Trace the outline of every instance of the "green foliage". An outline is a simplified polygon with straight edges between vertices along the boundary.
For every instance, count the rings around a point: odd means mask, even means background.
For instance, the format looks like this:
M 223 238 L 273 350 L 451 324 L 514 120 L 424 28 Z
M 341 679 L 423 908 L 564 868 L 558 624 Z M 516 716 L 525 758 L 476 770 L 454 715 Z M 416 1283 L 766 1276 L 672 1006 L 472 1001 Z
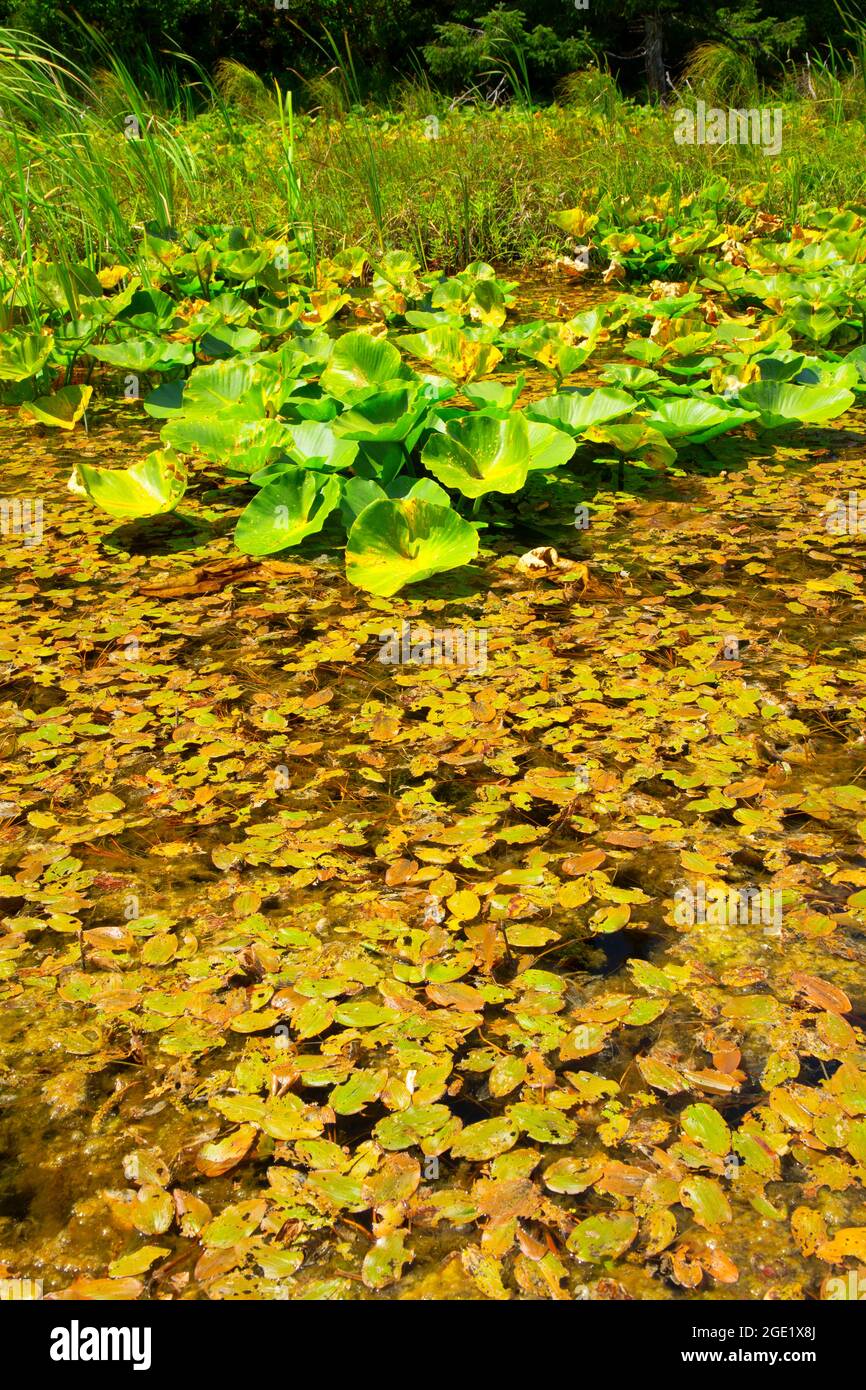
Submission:
M 26 1221 L 27 1260 L 62 1298 L 431 1297 L 570 1299 L 578 1292 L 678 1298 L 823 1294 L 846 1260 L 866 1258 L 865 1229 L 841 1225 L 864 1183 L 866 1090 L 853 941 L 863 924 L 866 791 L 834 777 L 856 778 L 866 698 L 857 486 L 866 467 L 834 424 L 866 393 L 866 212 L 813 202 L 778 222 L 767 214 L 767 186 L 721 176 L 652 187 L 535 190 L 557 249 L 586 237 L 598 279 L 570 318 L 556 270 L 523 290 L 474 257 L 456 276 L 411 249 L 321 245 L 322 224 L 299 205 L 258 227 L 199 216 L 141 235 L 135 197 L 99 204 L 140 159 L 116 130 L 87 170 L 103 179 L 92 201 L 70 162 L 50 164 L 50 139 L 69 133 L 84 155 L 107 131 L 60 101 L 41 123 L 32 114 L 53 84 L 39 64 L 12 94 L 22 194 L 75 191 L 49 255 L 27 204 L 4 194 L 14 217 L 0 252 L 0 392 L 16 396 L 12 470 L 50 499 L 51 542 L 35 557 L 36 526 L 2 511 L 9 572 L 2 893 L 7 913 L 0 995 L 19 1029 L 2 1060 L 14 1137 L 90 1138 L 107 1190 L 57 1183 L 64 1210 Z M 739 883 L 754 870 L 786 905 L 778 947 L 757 921 L 681 918 L 682 882 Z M 51 425 L 90 431 L 70 487 L 96 504 L 74 510 L 45 475 Z M 283 106 L 278 139 L 264 121 L 251 157 L 312 137 Z M 105 420 L 130 369 L 143 378 L 115 430 Z M 405 125 L 381 143 L 413 162 L 425 146 Z M 167 446 L 124 468 L 138 439 L 159 429 Z M 693 476 L 649 480 L 649 499 L 632 483 L 647 468 Z M 592 527 L 578 530 L 575 497 L 590 501 Z M 611 496 L 603 471 L 614 462 L 623 494 Z M 536 125 L 517 111 L 493 130 Z M 657 140 L 665 113 L 651 111 L 644 124 Z M 616 134 L 600 115 L 599 147 Z
M 429 81 L 450 93 L 476 88 L 485 92 L 550 98 L 560 78 L 605 64 L 606 52 L 615 78 L 629 91 L 640 90 L 644 79 L 639 63 L 619 57 L 634 50 L 634 34 L 658 15 L 665 68 L 676 78 L 697 44 L 727 45 L 738 63 L 756 63 L 761 80 L 778 80 L 783 64 L 809 50 L 841 53 L 852 47 L 862 55 L 857 17 L 830 0 L 801 3 L 793 13 L 789 0 L 748 0 L 720 9 L 706 0 L 658 0 L 651 11 L 637 0 L 595 0 L 585 11 L 537 0 L 491 6 L 488 0 L 446 0 L 445 6 L 411 0 L 374 0 L 360 8 L 349 0 L 285 0 L 278 9 L 267 0 L 245 0 L 235 6 L 209 0 L 79 0 L 75 7 L 60 8 L 51 0 L 0 0 L 0 22 L 46 40 L 91 68 L 103 65 L 106 44 L 135 70 L 157 82 L 165 80 L 167 58 L 154 61 L 141 41 L 144 36 L 156 50 L 185 52 L 218 77 L 227 98 L 249 112 L 262 113 L 270 99 L 270 88 L 257 85 L 248 72 L 300 87 L 296 94 L 303 105 L 337 115 L 359 99 L 393 97 L 399 102 L 423 100 L 425 115 L 436 109 L 429 99 Z M 349 38 L 355 74 L 350 92 L 335 66 L 324 32 L 329 32 L 341 53 L 345 34 Z M 573 101 L 580 83 L 563 88 Z M 602 94 L 597 83 L 591 101 Z M 83 30 L 77 15 L 92 29 Z
M 449 507 L 430 502 L 420 496 L 401 500 L 375 500 L 361 511 L 349 532 L 346 550 L 347 578 L 358 587 L 384 597 L 393 595 L 406 585 L 420 582 L 440 572 L 469 563 L 478 553 L 478 536 L 474 528 Z
M 723 42 L 707 42 L 697 46 L 689 56 L 683 79 L 698 97 L 715 106 L 749 107 L 760 98 L 759 83 L 756 65 L 750 52 Z
M 187 480 L 187 469 L 172 450 L 153 451 L 145 460 L 126 469 L 109 469 L 79 462 L 76 467 L 76 482 L 80 482 L 90 499 L 110 515 L 121 520 L 134 520 L 158 515 L 173 510 L 184 496 Z
M 516 94 L 550 94 L 557 81 L 567 73 L 595 61 L 598 52 L 586 36 L 564 36 L 545 23 L 528 28 L 524 11 L 498 5 L 478 17 L 474 25 L 451 22 L 437 24 L 435 41 L 424 46 L 424 55 L 433 79 L 452 92 L 478 86 L 489 93 L 511 86 Z
M 668 266 L 677 278 L 641 293 L 625 291 L 565 319 L 509 324 L 514 285 L 478 261 L 456 276 L 422 270 L 410 252 L 394 250 L 372 260 L 372 286 L 362 285 L 370 258 L 356 246 L 310 268 L 299 237 L 271 238 L 237 227 L 192 231 L 170 240 L 146 234 L 139 248 L 140 275 L 118 266 L 102 277 L 85 265 L 34 260 L 19 325 L 0 339 L 2 390 L 26 421 L 73 430 L 84 415 L 94 387 L 69 380 L 77 359 L 151 378 L 144 409 L 162 423 L 163 449 L 129 470 L 114 472 L 82 464 L 74 487 L 113 515 L 135 519 L 170 511 L 183 495 L 189 470 L 215 464 L 257 491 L 239 515 L 234 539 L 246 555 L 282 554 L 328 527 L 345 528 L 347 577 L 383 596 L 456 566 L 478 551 L 478 531 L 497 526 L 501 499 L 545 489 L 588 468 L 636 469 L 677 469 L 723 434 L 826 424 L 846 413 L 863 389 L 862 343 L 866 298 L 862 215 L 818 207 L 802 212 L 796 235 L 771 239 L 753 188 L 737 193 L 718 178 L 684 209 L 667 187 L 648 200 L 602 197 L 592 211 L 578 206 L 550 214 L 562 231 L 585 234 L 610 257 L 606 278 L 629 275 L 635 283 Z M 707 255 L 725 234 L 719 208 L 726 198 L 737 207 L 739 256 L 731 262 Z M 521 405 L 527 357 L 551 370 L 558 389 Z M 604 347 L 603 385 L 565 384 L 565 378 L 596 371 L 590 359 Z M 0 262 L 7 289 L 19 293 L 17 271 Z M 65 368 L 67 383 L 47 393 L 46 380 Z M 342 332 L 331 323 L 345 311 L 357 325 Z M 624 361 L 609 360 L 617 343 Z

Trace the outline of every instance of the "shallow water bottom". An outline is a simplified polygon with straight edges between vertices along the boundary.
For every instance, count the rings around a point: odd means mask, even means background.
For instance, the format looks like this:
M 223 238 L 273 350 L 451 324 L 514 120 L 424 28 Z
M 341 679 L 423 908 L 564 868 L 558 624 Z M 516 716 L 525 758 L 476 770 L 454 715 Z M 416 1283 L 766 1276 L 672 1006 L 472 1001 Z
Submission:
M 7 1275 L 43 1279 L 45 1291 L 88 1297 L 471 1297 L 806 1298 L 866 1257 L 856 1239 L 833 1248 L 834 1233 L 863 1223 L 866 838 L 863 725 L 866 678 L 862 537 L 828 532 L 826 508 L 866 485 L 862 420 L 784 440 L 714 441 L 687 478 L 627 472 L 620 493 L 601 469 L 494 507 L 480 562 L 384 601 L 348 588 L 333 536 L 281 559 L 248 560 L 230 544 L 239 493 L 204 471 L 178 513 L 146 528 L 114 525 L 64 490 L 73 459 L 127 464 L 155 445 L 134 406 L 92 411 L 87 436 L 39 436 L 4 418 L 3 495 L 42 499 L 42 543 L 3 542 L 0 999 L 0 1253 Z M 483 664 L 382 663 L 385 634 L 407 623 L 419 641 L 428 630 L 483 634 Z M 688 920 L 688 903 L 722 903 L 721 889 L 762 893 Z M 540 547 L 536 569 L 518 562 Z

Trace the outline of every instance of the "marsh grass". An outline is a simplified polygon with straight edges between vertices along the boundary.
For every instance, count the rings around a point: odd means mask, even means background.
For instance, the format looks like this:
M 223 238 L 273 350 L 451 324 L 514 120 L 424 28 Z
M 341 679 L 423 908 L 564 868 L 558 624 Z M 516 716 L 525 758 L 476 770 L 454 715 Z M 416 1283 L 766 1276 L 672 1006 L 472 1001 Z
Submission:
M 357 243 L 376 253 L 393 246 L 412 248 L 423 263 L 452 269 L 473 259 L 531 262 L 564 244 L 549 214 L 559 208 L 592 203 L 604 193 L 643 196 L 669 183 L 682 199 L 723 174 L 735 185 L 765 184 L 764 208 L 790 218 L 803 203 L 862 203 L 866 192 L 861 153 L 860 73 L 838 54 L 812 70 L 812 94 L 783 102 L 783 147 L 776 158 L 753 146 L 677 146 L 672 108 L 641 106 L 624 99 L 606 74 L 576 77 L 563 88 L 560 105 L 539 109 L 523 99 L 500 105 L 468 101 L 449 103 L 418 75 L 400 88 L 390 109 L 363 105 L 350 49 L 327 37 L 330 91 L 340 97 L 299 116 L 291 93 L 269 88 L 236 64 L 222 64 L 215 81 L 179 54 L 168 67 L 146 52 L 135 72 L 106 49 L 100 71 L 91 77 L 30 36 L 0 29 L 0 209 L 3 257 L 20 280 L 15 302 L 26 303 L 30 267 L 37 256 L 70 266 L 80 262 L 134 264 L 142 231 L 243 224 L 264 233 L 303 232 L 312 258 Z M 728 91 L 742 93 L 750 74 L 743 68 L 730 70 Z
M 299 161 L 310 211 L 325 250 L 344 241 L 371 245 L 370 221 L 383 226 L 386 244 L 421 247 L 427 260 L 450 267 L 468 258 L 533 261 L 545 250 L 561 246 L 562 237 L 548 220 L 551 210 L 595 201 L 602 194 L 643 196 L 669 183 L 684 198 L 722 174 L 735 185 L 767 185 L 762 201 L 767 210 L 788 216 L 793 202 L 842 203 L 863 201 L 866 176 L 858 151 L 860 126 L 834 108 L 826 114 L 820 104 L 801 100 L 784 106 L 782 153 L 773 159 L 751 146 L 677 146 L 672 112 L 620 103 L 613 119 L 596 107 L 568 106 L 538 111 L 479 108 L 454 112 L 439 120 L 438 139 L 424 139 L 422 122 L 403 124 L 380 117 L 366 125 L 377 168 L 377 203 L 365 206 L 365 174 L 353 158 L 353 141 L 344 122 L 305 125 L 299 145 Z
M 3 224 L 3 253 L 25 272 L 40 248 L 47 248 L 54 261 L 61 265 L 130 255 L 145 223 L 173 226 L 181 190 L 185 207 L 194 198 L 197 179 L 196 158 L 175 117 L 168 120 L 159 109 L 167 100 L 177 107 L 178 91 L 169 91 L 160 77 L 156 98 L 146 92 L 116 55 L 106 53 L 106 67 L 93 81 L 46 46 L 8 30 L 0 35 L 0 166 L 6 176 L 0 180 L 0 212 Z
M 713 106 L 751 107 L 762 99 L 762 90 L 754 63 L 748 54 L 728 44 L 720 42 L 706 42 L 697 46 L 692 52 L 679 87 L 687 86 Z

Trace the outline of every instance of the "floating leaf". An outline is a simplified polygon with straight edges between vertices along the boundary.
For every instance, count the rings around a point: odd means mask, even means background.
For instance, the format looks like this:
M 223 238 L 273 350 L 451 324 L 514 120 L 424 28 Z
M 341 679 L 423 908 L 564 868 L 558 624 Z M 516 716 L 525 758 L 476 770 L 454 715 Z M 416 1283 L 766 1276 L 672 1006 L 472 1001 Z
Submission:
M 695 1175 L 685 1180 L 680 1187 L 680 1201 L 691 1210 L 699 1224 L 709 1229 L 713 1229 L 732 1220 L 732 1213 L 730 1205 L 719 1183 L 713 1179 L 699 1175 Z
M 235 532 L 235 544 L 242 553 L 252 555 L 266 555 L 297 545 L 307 537 L 320 531 L 329 515 L 340 502 L 340 482 L 334 477 L 305 471 L 299 468 L 286 468 L 271 482 L 265 484 L 240 515 Z
M 122 1279 L 143 1273 L 148 1269 L 159 1259 L 171 1253 L 169 1247 L 146 1245 L 133 1252 L 110 1263 L 108 1271 L 111 1279 Z
M 338 1115 L 350 1115 L 358 1113 L 368 1104 L 377 1099 L 381 1092 L 387 1078 L 387 1072 L 383 1070 L 374 1071 L 358 1068 L 347 1081 L 335 1087 L 330 1094 L 329 1103 Z
M 454 1158 L 466 1158 L 474 1161 L 487 1160 L 512 1148 L 517 1141 L 519 1129 L 515 1122 L 505 1117 L 497 1117 L 467 1126 L 462 1130 L 451 1151 Z
M 378 1122 L 374 1130 L 374 1136 L 383 1148 L 394 1151 L 406 1149 L 443 1130 L 451 1119 L 451 1113 L 447 1106 L 438 1104 L 411 1106 L 408 1110 L 395 1113 Z
M 819 1245 L 816 1252 L 819 1258 L 829 1263 L 840 1264 L 850 1257 L 866 1264 L 866 1227 L 847 1227 L 838 1230 L 831 1239 Z
M 234 1133 L 217 1142 L 207 1142 L 199 1148 L 195 1160 L 197 1169 L 207 1176 L 220 1176 L 238 1165 L 248 1153 L 256 1139 L 258 1130 L 255 1125 L 242 1124 Z
M 609 1215 L 599 1214 L 581 1221 L 568 1238 L 567 1247 L 582 1261 L 596 1263 L 618 1258 L 631 1246 L 637 1235 L 638 1223 L 631 1213 L 614 1213 Z
M 683 1112 L 681 1118 L 682 1127 L 688 1137 L 712 1153 L 722 1157 L 730 1151 L 731 1137 L 729 1128 L 719 1113 L 712 1107 L 704 1103 L 688 1106 Z
M 575 1122 L 561 1112 L 550 1106 L 527 1103 L 518 1103 L 509 1108 L 508 1114 L 516 1124 L 538 1142 L 548 1144 L 559 1144 L 568 1142 L 575 1137 L 577 1127 Z
M 401 1277 L 404 1266 L 414 1258 L 405 1245 L 405 1231 L 399 1230 L 376 1240 L 365 1256 L 362 1266 L 362 1278 L 367 1287 L 378 1290 L 396 1282 Z

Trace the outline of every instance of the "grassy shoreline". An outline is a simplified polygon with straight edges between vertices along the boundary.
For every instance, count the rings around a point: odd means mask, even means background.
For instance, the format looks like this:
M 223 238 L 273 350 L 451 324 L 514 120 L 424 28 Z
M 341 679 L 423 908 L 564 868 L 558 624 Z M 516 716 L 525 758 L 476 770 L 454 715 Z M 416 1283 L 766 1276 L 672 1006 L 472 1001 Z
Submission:
M 688 199 L 722 176 L 736 188 L 759 185 L 761 206 L 790 225 L 806 204 L 857 204 L 866 199 L 866 174 L 859 156 L 864 130 L 855 104 L 833 97 L 783 102 L 767 93 L 762 102 L 782 111 L 782 149 L 770 158 L 759 145 L 676 144 L 676 101 L 665 109 L 623 100 L 612 83 L 586 88 L 584 103 L 538 108 L 526 104 L 445 106 L 441 97 L 420 87 L 399 109 L 293 113 L 290 94 L 271 93 L 252 75 L 231 66 L 217 86 L 202 71 L 188 90 L 151 83 L 146 91 L 116 57 L 92 77 L 68 68 L 47 48 L 17 53 L 0 30 L 0 225 L 0 249 L 9 279 L 44 258 L 92 266 L 133 263 L 142 230 L 243 225 L 266 235 L 300 226 L 314 231 L 318 251 L 326 256 L 353 244 L 375 253 L 404 246 L 426 265 L 455 270 L 476 259 L 528 264 L 563 250 L 568 241 L 550 220 L 551 212 L 578 204 L 593 209 L 602 196 L 642 198 L 669 186 L 675 203 Z M 192 86 L 205 109 L 192 114 Z M 734 200 L 719 213 L 734 220 Z

